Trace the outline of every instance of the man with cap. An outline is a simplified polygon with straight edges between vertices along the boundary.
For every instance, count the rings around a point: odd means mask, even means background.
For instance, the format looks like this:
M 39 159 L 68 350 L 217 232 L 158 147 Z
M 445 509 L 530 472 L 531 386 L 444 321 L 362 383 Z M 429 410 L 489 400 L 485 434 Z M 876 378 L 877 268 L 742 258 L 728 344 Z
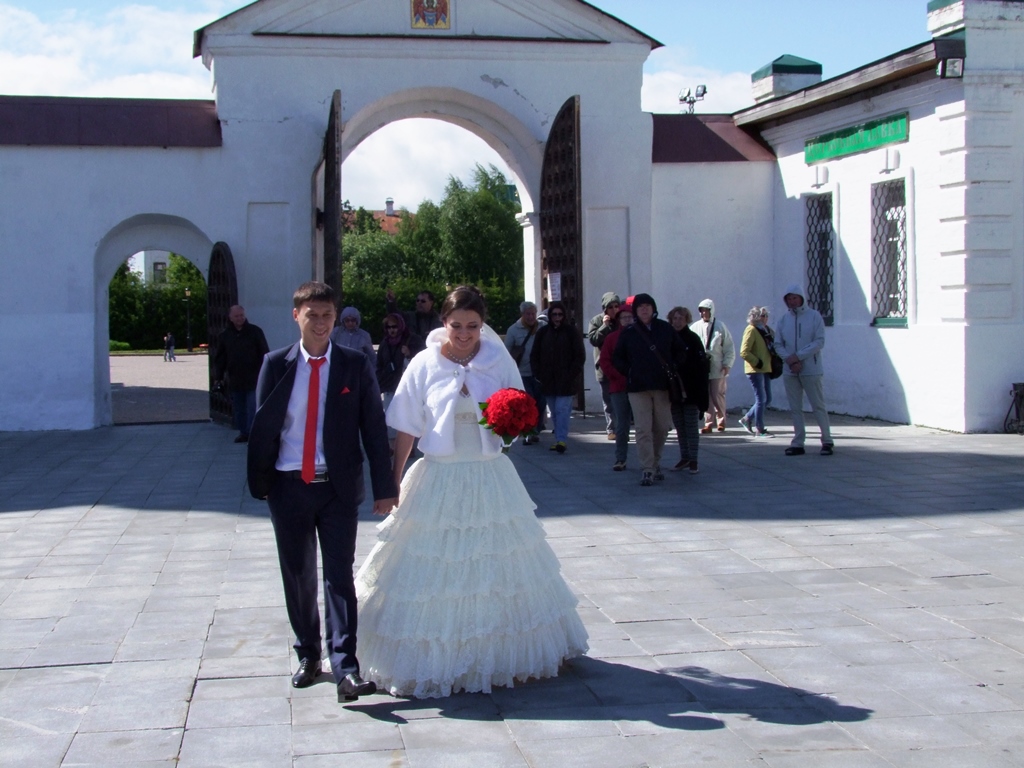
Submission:
M 619 327 L 617 316 L 621 303 L 620 297 L 615 292 L 605 292 L 602 297 L 602 313 L 596 315 L 590 320 L 587 337 L 594 348 L 594 362 L 597 380 L 601 388 L 603 405 L 606 423 L 606 432 L 609 440 L 614 440 L 616 435 L 616 428 L 610 393 L 609 384 L 600 366 L 600 355 L 605 339 L 615 330 Z
M 794 436 L 790 446 L 785 451 L 787 456 L 804 455 L 806 434 L 803 399 L 805 393 L 820 430 L 821 455 L 832 455 L 834 450 L 828 415 L 824 401 L 822 351 L 825 340 L 824 323 L 820 313 L 806 305 L 802 286 L 795 284 L 787 288 L 783 298 L 789 310 L 776 326 L 775 349 L 785 362 L 783 378 L 794 426 Z
M 727 378 L 735 360 L 735 348 L 732 336 L 725 324 L 715 316 L 715 304 L 709 297 L 699 303 L 698 310 L 701 319 L 692 324 L 691 329 L 702 339 L 709 361 L 708 387 L 709 391 L 709 404 L 705 416 L 705 424 L 701 431 L 706 434 L 711 433 L 717 422 L 717 431 L 724 432 L 726 427 L 726 398 Z
M 672 424 L 669 382 L 666 366 L 674 366 L 677 372 L 683 370 L 686 363 L 685 348 L 679 336 L 669 323 L 657 318 L 657 306 L 652 296 L 641 292 L 633 298 L 632 304 L 635 322 L 623 330 L 617 341 L 612 358 L 613 365 L 627 380 L 627 389 L 635 427 L 637 453 L 642 469 L 641 486 L 650 486 L 664 478 L 661 466 L 662 451 Z

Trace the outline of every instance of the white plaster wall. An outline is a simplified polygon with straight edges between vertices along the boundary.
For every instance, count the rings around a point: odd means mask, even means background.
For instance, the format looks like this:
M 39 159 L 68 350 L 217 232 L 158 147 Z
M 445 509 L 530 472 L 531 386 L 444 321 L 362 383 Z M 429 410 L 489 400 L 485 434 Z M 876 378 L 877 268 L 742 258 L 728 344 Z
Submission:
M 974 425 L 965 408 L 965 321 L 949 311 L 949 257 L 944 252 L 949 202 L 943 186 L 946 182 L 945 155 L 951 142 L 951 127 L 943 116 L 957 111 L 963 97 L 959 83 L 926 77 L 916 85 L 839 108 L 764 132 L 779 156 L 775 203 L 776 294 L 794 280 L 806 286 L 805 195 L 832 191 L 837 242 L 834 294 L 836 324 L 826 330 L 826 391 L 830 410 L 962 431 Z M 908 329 L 872 327 L 871 184 L 903 177 L 907 183 L 910 269 Z M 886 173 L 885 147 L 827 162 L 828 184 L 815 189 L 815 169 L 803 163 L 804 141 L 843 127 L 905 111 L 910 113 L 910 140 L 894 147 L 900 153 L 899 167 Z
M 344 121 L 360 114 L 363 124 L 354 141 L 342 139 L 345 154 L 374 129 L 398 117 L 389 108 L 415 101 L 401 94 L 447 87 L 450 96 L 433 100 L 433 115 L 466 126 L 499 148 L 518 176 L 521 197 L 530 203 L 537 199 L 543 143 L 555 114 L 569 96 L 580 94 L 585 244 L 590 210 L 625 210 L 628 232 L 621 236 L 633 274 L 650 275 L 650 117 L 639 110 L 642 67 L 650 48 L 644 41 L 602 45 L 393 42 L 209 34 L 205 56 L 215 58 L 216 90 L 224 143 L 220 149 L 0 148 L 0 365 L 20 373 L 0 378 L 0 429 L 85 429 L 110 422 L 106 287 L 120 261 L 145 248 L 179 251 L 206 272 L 211 243 L 224 240 L 232 249 L 238 274 L 239 297 L 252 321 L 264 328 L 272 348 L 289 342 L 296 336 L 289 305 L 292 289 L 310 276 L 312 248 L 312 178 L 320 157 L 332 92 L 342 90 Z M 584 246 L 584 306 L 598 304 L 605 276 L 600 265 L 592 265 Z M 25 352 L 45 342 L 62 364 L 57 368 Z M 523 270 L 532 280 L 540 250 Z
M 698 320 L 697 304 L 706 297 L 714 300 L 717 318 L 726 324 L 734 338 L 738 358 L 728 379 L 727 407 L 752 404 L 754 398 L 738 354 L 748 310 L 753 306 L 768 306 L 776 316 L 784 307 L 776 292 L 772 265 L 773 189 L 776 168 L 772 162 L 747 162 L 743 163 L 655 164 L 652 175 L 652 280 L 631 285 L 630 293 L 651 292 L 664 319 L 673 305 L 687 306 Z

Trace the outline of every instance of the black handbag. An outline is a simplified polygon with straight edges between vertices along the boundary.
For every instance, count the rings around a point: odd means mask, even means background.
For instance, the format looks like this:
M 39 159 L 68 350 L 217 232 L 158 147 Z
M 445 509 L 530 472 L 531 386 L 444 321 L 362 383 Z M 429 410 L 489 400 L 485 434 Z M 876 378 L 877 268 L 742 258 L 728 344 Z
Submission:
M 771 370 L 769 374 L 769 379 L 776 379 L 783 375 L 784 367 L 784 361 L 772 348 L 770 351 L 771 366 Z
M 668 380 L 668 390 L 670 402 L 674 404 L 683 404 L 686 399 L 686 392 L 680 375 L 674 365 L 667 362 L 658 351 L 654 342 L 648 335 L 641 323 L 634 326 L 644 335 L 650 343 L 650 349 L 658 359 L 663 368 Z

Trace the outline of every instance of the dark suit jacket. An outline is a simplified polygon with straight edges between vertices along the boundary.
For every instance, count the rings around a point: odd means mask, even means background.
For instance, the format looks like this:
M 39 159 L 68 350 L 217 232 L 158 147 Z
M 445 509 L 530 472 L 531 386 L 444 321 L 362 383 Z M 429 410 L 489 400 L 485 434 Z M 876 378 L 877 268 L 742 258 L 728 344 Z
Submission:
M 397 497 L 398 491 L 393 478 L 386 424 L 375 373 L 364 353 L 331 345 L 331 360 L 323 422 L 323 445 L 329 478 L 339 498 L 355 507 L 364 499 L 363 466 L 363 447 L 370 463 L 372 489 L 375 499 Z M 266 354 L 257 384 L 257 410 L 248 441 L 248 483 L 251 495 L 258 499 L 266 498 L 276 475 L 275 465 L 280 450 L 280 436 L 295 378 L 296 367 L 302 358 L 298 343 Z

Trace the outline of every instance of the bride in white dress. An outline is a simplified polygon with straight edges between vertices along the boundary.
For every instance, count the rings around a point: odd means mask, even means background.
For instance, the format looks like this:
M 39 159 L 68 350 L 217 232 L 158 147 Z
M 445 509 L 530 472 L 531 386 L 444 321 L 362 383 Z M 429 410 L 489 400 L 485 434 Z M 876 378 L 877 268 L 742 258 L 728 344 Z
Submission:
M 387 413 L 388 424 L 398 430 L 395 454 L 396 480 L 401 482 L 399 507 L 379 526 L 378 542 L 356 576 L 361 664 L 365 677 L 396 696 L 423 698 L 448 696 L 454 692 L 490 692 L 492 686 L 510 686 L 530 679 L 556 676 L 562 661 L 587 653 L 587 633 L 577 613 L 577 601 L 560 574 L 559 564 L 534 513 L 535 507 L 509 458 L 501 452 L 501 439 L 479 425 L 481 403 L 501 387 L 523 388 L 518 368 L 495 333 L 484 324 L 487 310 L 475 288 L 459 287 L 448 296 L 440 311 L 445 325 L 428 336 L 426 350 L 411 359 Z M 400 478 L 416 437 L 424 456 Z

